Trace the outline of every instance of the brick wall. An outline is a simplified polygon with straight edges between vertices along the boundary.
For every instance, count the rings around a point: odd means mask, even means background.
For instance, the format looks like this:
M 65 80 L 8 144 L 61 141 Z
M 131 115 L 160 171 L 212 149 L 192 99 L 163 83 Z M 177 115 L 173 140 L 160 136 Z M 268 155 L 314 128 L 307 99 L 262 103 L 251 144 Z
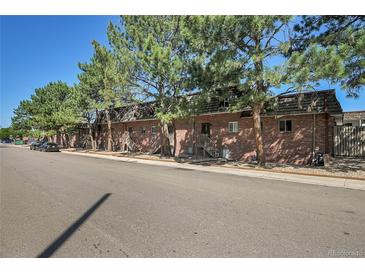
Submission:
M 183 119 L 185 120 L 176 121 L 175 123 L 176 135 L 176 155 L 186 155 L 189 153 L 189 149 L 190 147 L 192 152 L 193 150 L 193 144 L 194 140 L 193 135 L 193 126 L 194 124 L 192 119 Z
M 303 164 L 309 164 L 311 161 L 313 149 L 318 147 L 319 151 L 327 153 L 332 153 L 332 138 L 334 121 L 332 117 L 325 118 L 327 114 L 317 114 L 314 121 L 313 115 L 298 115 L 284 116 L 279 118 L 271 117 L 265 117 L 263 120 L 263 134 L 266 151 L 267 162 L 289 163 L 302 165 Z M 279 132 L 279 120 L 292 120 L 292 132 Z M 315 143 L 313 139 L 314 135 L 313 126 L 315 122 Z
M 333 142 L 332 138 L 333 132 L 334 118 L 323 114 L 317 114 L 316 119 L 315 144 L 313 144 L 313 126 L 314 122 L 313 115 L 292 115 L 277 117 L 262 117 L 263 127 L 263 138 L 268 162 L 291 163 L 300 165 L 310 163 L 313 149 L 313 145 L 321 151 L 328 153 L 332 153 Z M 229 149 L 232 160 L 251 161 L 256 158 L 252 118 L 251 117 L 245 118 L 240 117 L 240 113 L 226 113 L 224 114 L 198 116 L 193 119 L 188 119 L 176 121 L 175 125 L 176 131 L 176 155 L 185 155 L 189 153 L 189 148 L 193 149 L 197 137 L 201 132 L 202 123 L 211 123 L 211 138 L 221 153 L 223 149 Z M 123 150 L 122 135 L 129 127 L 133 128 L 131 137 L 143 152 L 150 152 L 155 146 L 160 144 L 160 128 L 157 120 L 147 120 L 122 123 L 112 123 L 113 140 L 118 144 L 119 149 Z M 106 147 L 107 128 L 106 125 L 101 125 L 99 135 L 98 141 L 100 149 Z M 288 132 L 279 132 L 279 120 L 292 120 L 292 131 Z M 238 122 L 238 133 L 230 133 L 228 129 L 228 122 Z M 157 134 L 152 134 L 152 126 L 157 126 L 158 130 Z M 71 139 L 74 144 L 79 137 L 74 135 Z M 146 130 L 142 134 L 142 128 Z
M 272 162 L 300 164 L 305 164 L 310 163 L 313 149 L 313 145 L 321 151 L 328 153 L 332 153 L 333 142 L 332 138 L 333 132 L 334 119 L 330 116 L 326 121 L 326 114 L 316 114 L 316 123 L 315 144 L 313 144 L 313 126 L 314 122 L 313 115 L 294 115 L 278 117 L 262 117 L 263 127 L 263 138 L 266 151 L 267 161 Z M 195 127 L 195 134 L 201 133 L 201 123 L 211 123 L 211 138 L 221 152 L 223 148 L 228 149 L 233 160 L 250 161 L 255 160 L 255 144 L 252 118 L 241 118 L 239 113 L 228 113 L 230 114 L 209 115 L 201 116 L 196 118 Z M 292 120 L 292 132 L 279 132 L 279 120 Z M 238 122 L 239 131 L 231 134 L 228 130 L 228 122 Z M 326 148 L 326 138 L 328 143 Z
M 146 121 L 140 121 L 130 122 L 126 123 L 126 130 L 128 130 L 128 128 L 132 127 L 133 129 L 132 133 L 130 135 L 133 141 L 138 145 L 139 149 L 143 152 L 151 152 L 155 147 L 159 145 L 160 131 L 160 129 L 158 125 L 158 121 L 154 120 L 148 120 Z M 157 126 L 157 133 L 155 134 L 152 133 L 152 126 Z M 144 128 L 145 132 L 146 133 L 142 133 L 142 128 Z

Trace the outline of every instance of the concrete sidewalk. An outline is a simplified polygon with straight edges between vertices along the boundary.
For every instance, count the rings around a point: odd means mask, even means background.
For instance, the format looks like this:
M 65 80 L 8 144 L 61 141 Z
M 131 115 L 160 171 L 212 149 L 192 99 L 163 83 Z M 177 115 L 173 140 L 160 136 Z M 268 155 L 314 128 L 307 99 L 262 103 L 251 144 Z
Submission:
M 252 170 L 244 168 L 239 168 L 223 166 L 204 166 L 187 163 L 178 163 L 173 161 L 155 160 L 149 160 L 125 157 L 104 155 L 82 152 L 78 152 L 61 150 L 61 153 L 95 158 L 107 159 L 116 161 L 137 163 L 150 165 L 163 166 L 185 169 L 202 171 L 203 172 L 211 172 L 235 175 L 238 176 L 244 176 L 267 179 L 314 185 L 343 188 L 361 190 L 365 190 L 365 180 L 352 179 L 348 178 L 340 178 L 320 176 L 304 175 L 284 173 L 259 170 Z M 9 146 L 21 148 L 29 148 L 29 146 L 19 146 L 9 145 Z
M 66 154 L 97 158 L 107 159 L 116 161 L 137 163 L 151 165 L 163 166 L 208 172 L 228 174 L 239 176 L 244 176 L 267 179 L 307 184 L 335 187 L 347 188 L 350 189 L 365 190 L 365 180 L 358 180 L 343 178 L 338 178 L 319 176 L 304 175 L 280 173 L 267 171 L 243 169 L 231 167 L 203 166 L 187 163 L 181 163 L 166 161 L 161 161 L 140 159 L 124 157 L 120 157 L 105 155 L 86 153 L 64 151 L 60 151 Z

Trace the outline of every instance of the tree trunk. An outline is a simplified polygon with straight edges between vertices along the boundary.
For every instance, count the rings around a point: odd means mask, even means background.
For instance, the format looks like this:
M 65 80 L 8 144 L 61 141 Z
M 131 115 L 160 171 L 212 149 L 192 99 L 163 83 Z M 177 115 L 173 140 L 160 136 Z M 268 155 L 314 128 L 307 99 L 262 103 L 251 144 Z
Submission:
M 67 148 L 71 147 L 70 146 L 70 140 L 69 135 L 66 131 L 65 136 L 66 149 Z
M 262 103 L 258 103 L 253 106 L 253 126 L 254 130 L 256 147 L 258 164 L 261 165 L 265 165 L 266 160 L 265 157 L 265 152 L 261 128 L 261 119 L 260 115 L 261 113 Z
M 96 118 L 95 116 L 94 127 L 94 143 L 95 149 L 99 149 L 100 143 L 100 130 L 99 125 L 98 123 L 100 122 L 99 117 L 99 112 L 96 108 L 95 112 Z
M 92 150 L 96 150 L 96 146 L 95 141 L 93 137 L 93 129 L 91 124 L 89 124 L 89 137 L 91 142 Z
M 113 142 L 112 139 L 112 129 L 111 124 L 110 111 L 108 110 L 106 110 L 107 127 L 107 151 L 112 151 Z
M 171 157 L 171 149 L 168 130 L 168 124 L 164 122 L 162 123 L 161 132 L 161 156 L 170 157 Z
M 65 137 L 65 134 L 63 130 L 61 133 L 62 146 L 63 148 L 67 148 Z
M 61 131 L 61 135 L 62 147 L 64 148 L 68 148 L 69 146 L 68 138 L 67 133 L 66 133 L 64 128 L 62 126 Z
M 175 157 L 176 155 L 176 150 L 177 140 L 176 129 L 174 121 L 172 125 L 173 127 L 174 143 L 173 151 L 172 156 Z

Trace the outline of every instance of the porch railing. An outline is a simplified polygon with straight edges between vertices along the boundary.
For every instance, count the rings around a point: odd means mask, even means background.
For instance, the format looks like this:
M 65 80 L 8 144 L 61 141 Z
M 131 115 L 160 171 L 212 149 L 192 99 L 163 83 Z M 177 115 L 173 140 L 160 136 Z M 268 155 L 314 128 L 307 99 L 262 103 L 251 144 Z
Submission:
M 198 136 L 197 144 L 205 150 L 210 156 L 215 157 L 215 158 L 220 156 L 219 153 L 219 151 L 215 144 L 210 137 L 206 134 L 202 134 Z

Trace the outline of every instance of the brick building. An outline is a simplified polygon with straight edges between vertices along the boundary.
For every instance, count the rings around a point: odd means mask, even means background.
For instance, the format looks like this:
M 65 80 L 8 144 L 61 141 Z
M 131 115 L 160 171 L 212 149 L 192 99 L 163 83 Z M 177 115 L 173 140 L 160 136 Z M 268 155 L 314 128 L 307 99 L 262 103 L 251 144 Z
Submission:
M 273 162 L 299 164 L 309 164 L 314 151 L 319 151 L 329 154 L 333 154 L 333 127 L 342 116 L 342 109 L 333 89 L 324 91 L 298 93 L 278 97 L 276 106 L 265 110 L 262 116 L 262 123 L 263 139 L 268 162 Z M 204 104 L 199 114 L 183 120 L 179 120 L 174 123 L 175 131 L 171 128 L 170 141 L 175 150 L 175 155 L 179 157 L 195 156 L 200 157 L 223 157 L 228 159 L 252 162 L 256 157 L 251 108 L 246 108 L 238 112 L 228 112 L 228 103 L 217 98 Z M 138 151 L 148 153 L 155 153 L 159 151 L 161 134 L 158 120 L 154 117 L 153 102 L 125 108 L 115 109 L 112 116 L 112 135 L 116 150 L 128 151 Z M 105 149 L 106 145 L 106 123 L 102 114 L 98 123 L 96 136 L 98 148 Z M 87 129 L 79 129 L 77 134 L 72 137 L 72 145 L 76 146 L 86 133 Z

